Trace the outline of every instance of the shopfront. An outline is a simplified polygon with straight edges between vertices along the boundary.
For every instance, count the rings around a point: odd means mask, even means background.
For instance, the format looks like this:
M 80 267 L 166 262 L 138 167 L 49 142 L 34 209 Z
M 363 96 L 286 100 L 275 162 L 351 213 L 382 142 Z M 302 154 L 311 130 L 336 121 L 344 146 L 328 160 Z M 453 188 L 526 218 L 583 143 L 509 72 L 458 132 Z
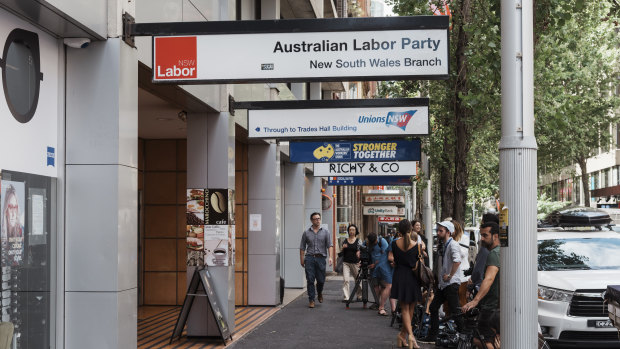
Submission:
M 62 118 L 59 88 L 62 84 L 61 63 L 61 46 L 56 38 L 5 11 L 0 8 L 0 42 L 3 46 L 1 59 L 3 95 L 0 99 L 0 206 L 1 211 L 0 260 L 1 289 L 0 308 L 2 321 L 14 324 L 13 344 L 15 348 L 42 348 L 55 347 L 57 281 L 58 247 L 58 204 L 57 185 L 59 170 L 63 165 L 63 158 L 59 155 L 59 135 Z

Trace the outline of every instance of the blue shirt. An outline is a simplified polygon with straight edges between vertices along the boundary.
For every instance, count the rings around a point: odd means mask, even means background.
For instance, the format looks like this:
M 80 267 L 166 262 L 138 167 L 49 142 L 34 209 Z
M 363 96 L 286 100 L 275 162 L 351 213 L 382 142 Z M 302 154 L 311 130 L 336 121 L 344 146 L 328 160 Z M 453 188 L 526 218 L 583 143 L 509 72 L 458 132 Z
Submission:
M 383 237 L 379 237 L 377 243 L 373 245 L 370 251 L 372 263 L 376 265 L 383 264 L 388 265 L 388 258 L 389 246 L 387 242 Z

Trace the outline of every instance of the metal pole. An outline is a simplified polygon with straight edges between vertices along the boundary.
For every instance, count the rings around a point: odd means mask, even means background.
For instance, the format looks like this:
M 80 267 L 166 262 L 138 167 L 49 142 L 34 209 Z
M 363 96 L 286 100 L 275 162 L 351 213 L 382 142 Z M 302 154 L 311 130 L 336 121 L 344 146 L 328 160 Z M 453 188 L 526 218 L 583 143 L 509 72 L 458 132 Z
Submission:
M 429 268 L 433 269 L 433 240 L 432 209 L 432 204 L 431 206 L 432 199 L 431 190 L 430 169 L 428 156 L 423 152 L 421 157 L 422 163 L 422 167 L 424 174 L 424 179 L 426 183 L 423 194 L 422 198 L 423 202 L 422 203 L 423 213 L 422 213 L 425 232 L 425 235 L 427 239 L 427 245 L 429 260 Z
M 508 210 L 507 239 L 507 246 L 501 248 L 500 286 L 501 330 L 502 349 L 537 348 L 537 291 L 536 196 L 537 174 L 536 166 L 537 148 L 534 132 L 533 85 L 533 0 L 501 0 L 501 69 L 502 137 L 500 143 L 500 195 L 504 208 Z

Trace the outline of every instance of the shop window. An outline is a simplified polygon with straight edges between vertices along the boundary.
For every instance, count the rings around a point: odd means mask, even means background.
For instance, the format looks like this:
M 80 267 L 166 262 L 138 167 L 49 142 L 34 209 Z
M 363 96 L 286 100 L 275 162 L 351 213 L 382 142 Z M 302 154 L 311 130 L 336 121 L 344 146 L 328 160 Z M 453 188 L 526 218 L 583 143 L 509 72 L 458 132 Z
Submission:
M 40 71 L 40 65 L 38 35 L 35 33 L 20 29 L 14 29 L 8 36 L 4 48 L 2 57 L 0 60 L 0 68 L 2 68 L 2 78 L 4 93 L 8 106 L 15 119 L 21 123 L 26 123 L 32 119 L 36 110 L 38 104 L 40 81 L 43 79 L 43 75 Z
M 54 223 L 56 219 L 55 205 L 56 207 L 55 179 L 49 177 L 6 171 L 2 171 L 0 186 L 1 217 L 0 254 L 0 271 L 2 279 L 0 304 L 2 321 L 14 323 L 13 348 L 55 348 L 52 338 L 55 316 L 52 312 L 56 292 L 52 287 L 52 277 L 55 273 L 51 266 L 57 265 L 55 251 L 56 231 Z

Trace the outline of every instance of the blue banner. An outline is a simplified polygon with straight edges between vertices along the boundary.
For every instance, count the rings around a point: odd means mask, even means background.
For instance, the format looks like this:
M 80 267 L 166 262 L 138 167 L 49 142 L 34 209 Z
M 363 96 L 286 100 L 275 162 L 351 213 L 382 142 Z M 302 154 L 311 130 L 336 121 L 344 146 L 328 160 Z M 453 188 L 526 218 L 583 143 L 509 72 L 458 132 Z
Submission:
M 421 156 L 420 140 L 415 139 L 410 141 L 406 140 L 370 141 L 352 141 L 330 142 L 290 142 L 290 161 L 296 163 L 333 162 L 352 162 L 385 161 L 419 161 Z
M 412 184 L 412 176 L 360 176 L 356 177 L 328 177 L 328 184 L 333 186 L 340 185 L 379 185 L 402 186 L 408 186 Z

